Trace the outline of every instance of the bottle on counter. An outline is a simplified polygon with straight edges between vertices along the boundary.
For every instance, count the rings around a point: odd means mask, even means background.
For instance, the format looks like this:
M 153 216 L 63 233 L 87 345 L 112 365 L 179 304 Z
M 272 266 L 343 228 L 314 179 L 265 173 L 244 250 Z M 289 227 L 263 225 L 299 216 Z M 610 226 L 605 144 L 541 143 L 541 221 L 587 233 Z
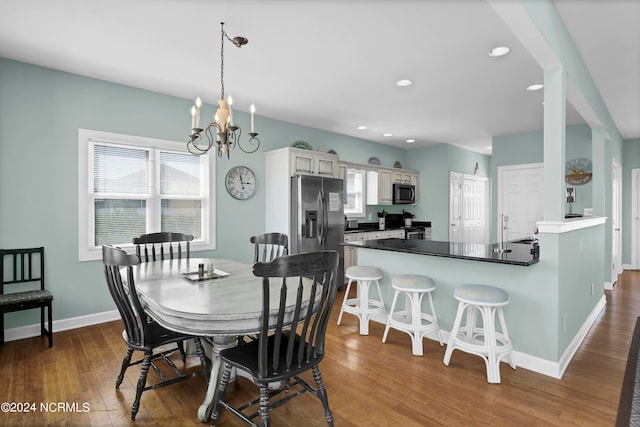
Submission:
M 533 244 L 539 244 L 539 232 L 537 226 L 534 230 L 534 232 L 531 237 L 532 243 Z

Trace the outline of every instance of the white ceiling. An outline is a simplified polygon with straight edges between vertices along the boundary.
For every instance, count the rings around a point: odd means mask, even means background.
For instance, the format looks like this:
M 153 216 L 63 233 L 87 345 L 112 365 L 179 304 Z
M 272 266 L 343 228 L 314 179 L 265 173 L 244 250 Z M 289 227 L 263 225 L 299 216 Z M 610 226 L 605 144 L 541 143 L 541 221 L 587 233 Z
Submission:
M 492 136 L 542 129 L 542 91 L 527 92 L 525 86 L 543 81 L 542 68 L 487 2 L 475 0 L 308 0 L 304 1 L 282 0 L 0 0 L 0 56 L 105 80 L 190 99 L 200 95 L 205 102 L 214 104 L 220 95 L 220 21 L 231 37 L 242 34 L 250 43 L 240 49 L 225 42 L 225 90 L 234 96 L 236 110 L 248 111 L 250 103 L 255 103 L 258 115 L 407 148 L 406 138 L 416 139 L 415 147 L 444 142 L 488 154 Z M 640 137 L 640 0 L 554 0 L 620 132 L 624 139 Z M 495 45 L 507 45 L 513 50 L 504 58 L 490 58 L 487 53 Z M 584 122 L 574 107 L 567 105 L 567 124 Z M 411 87 L 401 88 L 394 83 L 403 77 L 415 81 Z M 184 123 L 190 123 L 189 111 L 185 111 Z M 368 125 L 368 130 L 355 130 L 358 125 Z M 388 131 L 393 137 L 381 136 Z

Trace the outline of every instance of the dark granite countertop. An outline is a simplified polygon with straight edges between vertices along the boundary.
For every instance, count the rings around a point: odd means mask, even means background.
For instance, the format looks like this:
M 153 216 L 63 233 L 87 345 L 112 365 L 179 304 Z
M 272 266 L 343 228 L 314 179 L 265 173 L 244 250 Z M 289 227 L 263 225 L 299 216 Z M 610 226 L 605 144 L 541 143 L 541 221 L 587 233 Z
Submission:
M 445 257 L 524 266 L 529 266 L 539 261 L 539 248 L 536 244 L 535 250 L 531 244 L 516 243 L 510 242 L 506 244 L 506 248 L 510 249 L 510 252 L 498 253 L 494 252 L 494 248 L 498 248 L 499 244 L 480 244 L 456 243 L 443 241 L 387 239 L 373 240 L 344 242 L 343 245 L 416 254 Z
M 347 234 L 350 233 L 364 232 L 373 231 L 380 231 L 378 222 L 372 223 L 367 222 L 365 223 L 359 223 L 358 228 L 348 229 L 343 232 Z M 389 226 L 384 229 L 386 230 L 396 230 L 401 229 L 421 227 L 430 228 L 432 223 L 429 221 L 413 221 L 411 227 L 406 227 L 403 225 L 393 226 Z

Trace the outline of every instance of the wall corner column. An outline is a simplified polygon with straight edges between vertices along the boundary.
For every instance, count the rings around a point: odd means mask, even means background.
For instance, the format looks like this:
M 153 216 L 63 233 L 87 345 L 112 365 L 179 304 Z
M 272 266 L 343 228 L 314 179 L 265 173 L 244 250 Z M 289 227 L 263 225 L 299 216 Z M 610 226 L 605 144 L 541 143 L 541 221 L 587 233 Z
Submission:
M 564 185 L 566 138 L 566 72 L 563 66 L 544 69 L 544 124 L 543 135 L 544 141 L 543 145 L 544 173 L 544 198 L 543 213 L 544 221 L 564 221 L 564 210 L 565 202 Z

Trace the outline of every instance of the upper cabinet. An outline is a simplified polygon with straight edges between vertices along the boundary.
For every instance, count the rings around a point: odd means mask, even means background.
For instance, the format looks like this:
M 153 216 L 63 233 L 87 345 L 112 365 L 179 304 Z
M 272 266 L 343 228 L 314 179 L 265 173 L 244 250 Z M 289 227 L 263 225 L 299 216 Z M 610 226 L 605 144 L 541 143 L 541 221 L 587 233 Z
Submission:
M 393 174 L 391 170 L 380 169 L 376 171 L 372 170 L 367 171 L 367 205 L 391 205 L 393 201 L 392 195 L 393 185 Z
M 418 172 L 406 170 L 378 167 L 367 171 L 367 205 L 389 205 L 393 204 L 393 184 L 398 183 L 411 184 L 415 186 L 416 192 L 416 204 L 418 201 L 417 195 L 419 194 L 418 187 L 419 176 Z
M 302 174 L 336 178 L 338 177 L 338 156 L 333 154 L 312 151 L 301 149 L 287 147 L 290 154 L 290 171 L 292 175 Z

